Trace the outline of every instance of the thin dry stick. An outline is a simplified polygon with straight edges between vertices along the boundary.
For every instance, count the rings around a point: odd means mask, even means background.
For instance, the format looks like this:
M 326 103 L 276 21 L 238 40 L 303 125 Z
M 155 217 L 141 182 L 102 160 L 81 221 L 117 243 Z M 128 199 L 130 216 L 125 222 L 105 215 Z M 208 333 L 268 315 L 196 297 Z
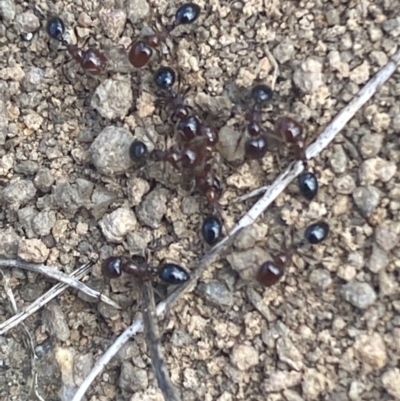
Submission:
M 198 279 L 210 264 L 212 264 L 229 244 L 233 241 L 233 236 L 245 227 L 253 223 L 267 208 L 277 197 L 304 168 L 302 161 L 293 164 L 270 185 L 264 195 L 248 212 L 231 231 L 229 236 L 225 238 L 212 248 L 202 259 L 198 267 L 192 275 L 191 279 L 184 285 L 176 290 L 164 301 L 158 304 L 156 311 L 158 317 L 178 299 L 185 293 L 191 290 L 195 285 Z M 308 148 L 306 153 L 307 159 L 313 158 L 325 149 L 343 127 L 353 118 L 356 113 L 393 74 L 400 62 L 400 49 L 392 58 L 364 87 L 348 105 L 337 115 L 314 143 Z M 97 362 L 75 395 L 72 401 L 81 401 L 84 395 L 91 384 L 109 362 L 125 344 L 129 339 L 143 329 L 143 321 L 139 318 L 127 329 L 122 333 L 108 350 L 103 355 Z
M 46 265 L 30 263 L 18 260 L 0 259 L 0 267 L 15 267 L 31 271 L 45 275 L 51 278 L 64 283 L 82 292 L 91 297 L 100 299 L 101 300 L 109 305 L 114 307 L 118 309 L 121 309 L 119 305 L 108 297 L 104 295 L 99 292 L 92 289 L 79 281 L 73 277 L 68 276 L 68 275 L 53 268 L 46 266 Z
M 44 401 L 43 397 L 39 393 L 39 389 L 37 385 L 35 386 L 35 382 L 37 384 L 37 373 L 36 364 L 37 356 L 35 352 L 34 341 L 26 325 L 22 322 L 22 328 L 25 334 L 26 345 L 30 350 L 32 359 L 31 360 L 32 379 L 31 394 L 33 390 L 36 397 L 39 401 Z M 18 307 L 14 296 L 9 283 L 9 271 L 3 271 L 5 272 L 0 271 L 3 277 L 4 286 L 5 292 L 8 297 L 10 301 L 13 312 L 16 314 L 18 313 Z
M 181 401 L 177 388 L 175 387 L 170 378 L 167 365 L 163 353 L 160 334 L 158 326 L 158 322 L 155 305 L 154 294 L 151 283 L 145 282 L 142 287 L 143 307 L 142 313 L 146 335 L 148 350 L 158 385 L 164 396 L 165 401 Z
M 0 335 L 7 333 L 11 329 L 16 326 L 38 310 L 46 304 L 56 297 L 69 287 L 69 285 L 64 283 L 58 283 L 31 304 L 16 314 L 6 321 L 0 324 Z M 86 263 L 71 273 L 69 277 L 73 277 L 79 280 L 83 277 L 89 272 L 91 267 L 91 263 Z

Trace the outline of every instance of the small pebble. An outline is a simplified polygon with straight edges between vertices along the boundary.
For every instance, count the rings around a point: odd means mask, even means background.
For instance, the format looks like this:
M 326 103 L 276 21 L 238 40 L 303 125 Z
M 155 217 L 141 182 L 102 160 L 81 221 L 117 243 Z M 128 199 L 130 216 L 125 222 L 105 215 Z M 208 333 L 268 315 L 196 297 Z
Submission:
M 382 375 L 381 379 L 384 387 L 387 392 L 396 399 L 400 399 L 400 369 L 396 368 L 393 368 L 388 370 Z
M 324 290 L 328 288 L 332 283 L 332 279 L 329 272 L 327 270 L 323 269 L 316 269 L 311 272 L 311 273 L 309 277 L 309 280 L 312 285 L 322 290 Z
M 356 341 L 354 345 L 355 354 L 356 358 L 368 365 L 373 369 L 376 370 L 380 369 L 386 365 L 387 361 L 387 355 L 386 346 L 384 341 L 380 334 L 376 333 L 369 334 L 363 334 L 357 337 Z
M 361 400 L 360 395 L 361 395 L 365 388 L 365 386 L 361 381 L 353 380 L 350 385 L 348 395 L 351 401 L 357 401 Z
M 18 30 L 20 34 L 27 33 L 32 33 L 36 31 L 40 28 L 40 22 L 38 17 L 30 10 L 29 10 L 25 12 L 17 15 L 15 21 L 18 28 Z
M 276 346 L 276 350 L 279 358 L 282 362 L 286 363 L 293 369 L 297 371 L 301 371 L 303 364 L 303 356 L 288 337 L 284 337 L 286 338 L 281 338 L 277 340 Z
M 119 378 L 119 387 L 123 390 L 130 392 L 128 393 L 133 393 L 147 389 L 148 385 L 148 377 L 146 369 L 140 369 L 136 367 L 130 362 L 124 361 L 121 366 L 121 372 Z
M 285 37 L 273 50 L 273 54 L 275 58 L 279 64 L 283 64 L 293 59 L 294 51 L 294 47 L 293 43 L 291 39 L 287 37 Z
M 303 395 L 306 400 L 315 400 L 319 399 L 320 394 L 324 391 L 327 385 L 327 378 L 321 373 L 313 368 L 309 368 L 311 369 L 307 369 L 303 376 L 302 387 Z
M 128 0 L 126 6 L 127 11 L 128 9 L 128 19 L 134 24 L 141 22 L 149 13 L 150 11 L 150 7 L 147 1 L 145 0 Z
M 258 364 L 259 360 L 259 354 L 257 350 L 253 347 L 249 345 L 241 344 L 236 344 L 232 349 L 230 359 L 232 363 L 235 367 L 241 371 L 247 371 Z
M 219 141 L 216 146 L 217 150 L 219 151 L 223 158 L 229 162 L 233 162 L 239 160 L 244 160 L 244 146 L 245 140 L 243 140 L 243 134 L 240 130 L 235 130 L 231 127 L 225 126 L 220 129 L 219 135 Z
M 233 305 L 233 296 L 232 292 L 230 292 L 226 286 L 217 281 L 212 281 L 207 283 L 201 282 L 203 283 L 198 284 L 196 291 L 200 296 L 204 298 L 208 301 L 216 305 L 221 306 L 227 306 L 229 307 Z
M 354 306 L 360 309 L 365 309 L 372 305 L 376 301 L 377 296 L 370 284 L 363 282 L 350 282 L 342 287 L 341 293 L 343 297 L 346 301 L 350 303 Z
M 377 273 L 386 267 L 389 263 L 389 258 L 387 252 L 386 252 L 376 244 L 374 243 L 372 246 L 372 252 L 369 260 L 367 264 L 367 268 L 374 273 Z
M 288 388 L 297 386 L 301 383 L 302 377 L 302 373 L 291 370 L 291 371 L 282 370 L 280 371 L 273 371 L 268 377 L 262 384 L 263 391 L 267 393 L 273 392 L 277 393 Z
M 333 171 L 338 174 L 343 174 L 347 169 L 348 158 L 344 150 L 342 145 L 334 145 L 334 149 L 332 154 L 330 158 L 329 159 L 329 163 L 332 168 Z
M 70 336 L 70 330 L 67 323 L 66 318 L 61 307 L 57 304 L 51 303 L 44 309 L 42 318 L 49 331 L 51 335 L 61 341 L 67 341 Z
M 75 356 L 73 369 L 74 381 L 77 386 L 81 386 L 85 379 L 89 374 L 94 364 L 94 357 L 92 353 L 82 354 L 80 353 Z
M 36 194 L 36 189 L 31 181 L 25 180 L 17 180 L 10 183 L 3 191 L 3 198 L 5 202 L 9 205 L 9 207 L 15 210 L 18 210 L 20 206 L 24 205 L 34 198 Z
M 132 210 L 123 207 L 116 210 L 110 214 L 104 216 L 99 222 L 100 227 L 104 236 L 105 236 L 107 240 L 111 242 L 118 243 L 122 242 L 125 236 L 136 228 L 137 222 L 136 217 Z
M 12 0 L 1 0 L 0 3 L 0 16 L 2 20 L 6 25 L 7 26 L 14 20 L 16 13 L 16 3 Z
M 293 76 L 293 80 L 296 85 L 299 89 L 305 93 L 312 93 L 316 91 L 323 83 L 322 66 L 321 62 L 315 59 L 310 58 L 302 62 L 295 70 Z
M 41 240 L 37 239 L 22 239 L 18 246 L 18 257 L 27 262 L 38 263 L 44 263 L 49 255 L 49 250 Z
M 91 107 L 99 113 L 102 117 L 110 120 L 117 119 L 121 119 L 125 118 L 132 106 L 133 100 L 133 96 L 130 79 L 125 78 L 119 75 L 115 75 L 113 78 L 105 79 L 96 89 L 91 101 Z
M 53 227 L 56 221 L 56 215 L 54 211 L 50 210 L 44 210 L 40 212 L 33 218 L 32 225 L 32 227 L 35 232 L 38 236 L 44 236 L 50 234 L 51 230 Z
M 49 169 L 43 167 L 38 170 L 38 171 L 33 181 L 33 182 L 37 189 L 38 189 L 43 192 L 49 192 L 55 180 L 54 179 Z
M 364 217 L 368 217 L 374 212 L 380 201 L 381 193 L 376 187 L 372 186 L 367 186 L 365 187 L 358 187 L 354 189 L 353 194 L 352 193 L 354 202 L 360 211 L 360 212 Z
M 400 236 L 400 222 L 390 221 L 392 220 L 388 220 L 383 222 L 378 226 L 376 227 L 375 232 L 375 238 L 376 242 L 383 250 L 388 252 L 393 249 L 399 244 Z
M 32 223 L 33 223 L 33 219 L 37 216 L 38 212 L 35 207 L 31 206 L 27 206 L 19 209 L 17 213 L 19 222 L 22 226 L 25 232 L 26 237 L 28 238 L 32 238 L 36 236 L 36 234 L 33 230 Z
M 119 9 L 110 9 L 112 10 L 107 10 L 101 14 L 102 27 L 105 33 L 108 37 L 116 42 L 123 32 L 125 27 L 127 16 L 125 10 Z
M 373 184 L 377 181 L 386 182 L 390 181 L 395 174 L 397 170 L 396 164 L 378 157 L 365 160 L 361 165 L 359 169 L 359 174 L 360 184 L 363 185 Z
M 150 227 L 155 229 L 161 226 L 161 221 L 167 211 L 167 202 L 166 191 L 162 189 L 157 189 L 150 192 L 144 199 L 141 204 L 137 206 L 136 211 L 138 219 L 142 224 Z
M 355 188 L 356 184 L 354 178 L 350 175 L 345 175 L 334 179 L 333 184 L 339 194 L 346 194 L 344 195 L 352 194 Z
M 109 175 L 122 174 L 132 167 L 133 163 L 129 156 L 129 147 L 134 139 L 133 135 L 125 129 L 114 126 L 109 126 L 104 129 L 96 138 L 89 148 L 93 163 L 100 174 Z

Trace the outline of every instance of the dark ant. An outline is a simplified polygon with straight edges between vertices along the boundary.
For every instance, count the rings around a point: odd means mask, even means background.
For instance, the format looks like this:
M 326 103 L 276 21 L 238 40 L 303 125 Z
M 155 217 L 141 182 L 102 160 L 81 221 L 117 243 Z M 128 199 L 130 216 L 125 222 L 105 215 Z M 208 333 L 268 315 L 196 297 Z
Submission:
M 177 27 L 181 25 L 190 24 L 197 20 L 200 14 L 200 7 L 194 3 L 186 3 L 180 6 L 176 12 L 174 21 L 171 25 L 167 26 L 162 30 L 135 42 L 131 46 L 128 55 L 130 63 L 136 68 L 142 68 L 148 64 L 153 54 L 153 50 L 159 47 L 162 42 L 165 42 L 170 33 Z
M 275 124 L 275 134 L 293 147 L 297 159 L 303 162 L 305 169 L 307 169 L 308 165 L 305 152 L 305 142 L 303 136 L 303 128 L 301 124 L 295 120 L 289 117 L 280 117 Z M 316 177 L 312 172 L 304 171 L 298 176 L 298 183 L 301 193 L 306 199 L 311 201 L 316 195 L 318 191 L 318 182 Z
M 278 119 L 275 124 L 274 131 L 276 136 L 280 138 L 288 144 L 293 148 L 296 155 L 296 159 L 303 161 L 306 168 L 307 162 L 305 152 L 305 142 L 303 136 L 303 127 L 300 123 L 293 119 L 287 116 L 283 116 Z
M 272 261 L 267 261 L 261 265 L 257 272 L 256 277 L 257 282 L 265 287 L 269 287 L 276 284 L 283 276 L 292 259 L 293 254 L 295 253 L 295 249 L 304 245 L 306 243 L 302 242 L 296 246 L 293 245 L 285 251 L 273 257 Z M 306 241 L 313 245 L 322 242 L 329 235 L 329 226 L 326 222 L 320 221 L 319 222 L 312 224 L 306 228 L 304 236 Z
M 180 284 L 189 280 L 190 276 L 181 266 L 171 263 L 166 263 L 157 268 L 150 266 L 143 257 L 135 255 L 130 258 L 114 256 L 106 259 L 102 262 L 102 272 L 105 277 L 113 279 L 121 276 L 123 272 L 143 281 L 150 280 L 156 275 L 163 281 L 168 284 Z
M 313 244 L 317 244 L 325 240 L 328 235 L 330 230 L 329 226 L 326 222 L 322 221 L 319 221 L 319 222 L 309 225 L 305 231 L 305 238 L 309 243 Z
M 194 174 L 194 188 L 204 195 L 215 212 L 219 207 L 219 202 L 222 192 L 221 183 L 216 177 L 209 161 L 212 155 L 212 148 L 218 141 L 218 132 L 211 126 L 201 123 L 199 119 L 192 113 L 190 108 L 184 104 L 184 94 L 172 90 L 176 80 L 175 71 L 169 67 L 162 67 L 155 72 L 154 80 L 157 87 L 167 92 L 172 102 L 173 110 L 171 117 L 172 121 L 176 123 L 176 129 L 178 133 L 182 150 L 178 152 L 170 150 L 166 151 L 155 151 L 153 155 L 153 159 L 168 162 L 177 169 L 181 166 L 182 168 L 191 170 Z M 215 214 L 207 217 L 202 224 L 202 234 L 205 241 L 210 245 L 217 243 L 221 236 L 222 232 L 222 224 L 220 220 Z
M 129 155 L 131 160 L 138 164 L 142 164 L 148 157 L 149 154 L 148 149 L 145 143 L 141 141 L 137 140 L 134 140 L 130 146 L 129 151 Z
M 86 50 L 82 49 L 86 43 L 81 47 L 70 44 L 64 39 L 65 29 L 65 25 L 61 18 L 57 17 L 52 17 L 47 24 L 46 31 L 50 37 L 60 42 L 64 46 L 66 47 L 67 51 L 77 63 L 79 63 L 82 69 L 94 75 L 99 75 L 105 72 L 108 62 L 108 58 L 101 52 L 97 49 L 93 48 Z
M 176 81 L 176 73 L 171 67 L 160 67 L 154 75 L 154 81 L 157 87 L 168 92 L 169 97 L 172 101 L 173 111 L 171 117 L 172 121 L 177 124 L 176 129 L 182 142 L 189 142 L 196 138 L 201 138 L 204 142 L 204 147 L 209 146 L 214 147 L 218 141 L 218 133 L 215 128 L 200 122 L 200 121 L 196 116 L 191 113 L 191 107 L 184 105 L 184 94 L 174 91 L 173 87 Z
M 245 157 L 248 159 L 261 159 L 267 151 L 268 147 L 268 140 L 267 133 L 264 127 L 262 127 L 261 114 L 262 107 L 267 103 L 272 100 L 273 92 L 271 88 L 266 85 L 260 84 L 254 87 L 251 92 L 251 97 L 254 102 L 252 109 L 246 114 L 245 118 L 247 122 L 247 131 L 251 138 L 245 142 Z
M 189 280 L 190 276 L 182 267 L 172 263 L 163 264 L 159 269 L 149 266 L 144 258 L 140 256 L 134 256 L 130 258 L 124 257 L 110 257 L 102 262 L 102 271 L 104 276 L 111 278 L 117 278 L 124 272 L 134 277 L 138 280 L 140 286 L 143 303 L 142 315 L 146 333 L 146 337 L 149 353 L 158 385 L 166 400 L 176 401 L 180 400 L 179 392 L 172 382 L 169 375 L 161 345 L 161 337 L 158 325 L 157 313 L 155 309 L 154 290 L 150 282 L 156 273 L 162 281 L 171 284 L 180 284 Z
M 306 171 L 301 173 L 298 177 L 298 183 L 300 190 L 301 194 L 308 200 L 311 201 L 316 195 L 318 191 L 318 182 L 316 177 L 313 173 Z
M 245 154 L 247 159 L 261 159 L 265 154 L 268 147 L 268 136 L 272 134 L 267 132 L 262 126 L 261 117 L 261 107 L 271 100 L 273 95 L 272 89 L 265 85 L 261 84 L 256 86 L 252 89 L 251 96 L 254 102 L 252 110 L 246 114 L 246 119 L 248 123 L 247 130 L 251 138 L 245 142 Z M 294 149 L 297 159 L 302 161 L 306 169 L 307 163 L 305 152 L 305 142 L 303 136 L 303 128 L 301 124 L 295 120 L 289 117 L 281 117 L 276 121 L 273 135 L 291 145 Z M 318 182 L 316 177 L 312 172 L 305 171 L 298 176 L 298 183 L 301 194 L 308 200 L 312 200 L 316 195 L 318 191 Z
M 211 215 L 204 219 L 202 226 L 202 235 L 205 241 L 211 246 L 216 244 L 219 240 L 221 236 L 222 232 L 222 225 L 220 221 L 217 216 Z

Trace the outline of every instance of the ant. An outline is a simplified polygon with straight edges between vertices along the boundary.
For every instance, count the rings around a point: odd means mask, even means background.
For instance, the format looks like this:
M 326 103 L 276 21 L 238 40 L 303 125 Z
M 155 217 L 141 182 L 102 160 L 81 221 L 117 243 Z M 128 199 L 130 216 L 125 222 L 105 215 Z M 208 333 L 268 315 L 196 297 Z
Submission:
M 102 272 L 105 277 L 112 279 L 120 277 L 123 272 L 143 281 L 147 281 L 151 279 L 156 275 L 163 281 L 168 284 L 174 285 L 183 283 L 189 280 L 190 277 L 186 270 L 180 266 L 172 263 L 166 263 L 157 268 L 150 266 L 142 256 L 135 255 L 129 258 L 124 256 L 113 256 L 106 259 L 102 262 Z
M 189 280 L 190 276 L 182 267 L 172 263 L 163 264 L 159 269 L 155 268 L 148 265 L 145 259 L 141 256 L 134 256 L 130 258 L 122 256 L 123 257 L 110 257 L 102 262 L 102 269 L 103 275 L 109 278 L 117 278 L 124 272 L 136 278 L 140 285 L 143 304 L 142 315 L 146 333 L 146 337 L 149 353 L 158 385 L 166 400 L 176 401 L 180 400 L 179 392 L 170 379 L 161 345 L 161 338 L 155 306 L 154 294 L 154 290 L 149 282 L 155 274 L 163 281 L 169 284 L 180 284 Z
M 289 117 L 280 117 L 276 122 L 274 128 L 274 134 L 268 133 L 262 125 L 261 120 L 261 108 L 268 102 L 272 100 L 273 92 L 271 88 L 266 85 L 260 84 L 252 88 L 251 97 L 254 102 L 253 108 L 247 113 L 245 117 L 247 121 L 247 131 L 251 138 L 245 142 L 245 157 L 248 159 L 261 159 L 267 151 L 268 147 L 268 136 L 273 136 L 278 138 L 291 145 L 294 149 L 297 159 L 302 161 L 305 167 L 308 165 L 305 153 L 305 142 L 303 136 L 303 128 L 301 124 L 295 120 Z M 316 195 L 318 191 L 318 182 L 316 176 L 308 170 L 299 175 L 298 179 L 298 183 L 301 193 L 306 199 L 311 201 Z
M 153 50 L 160 46 L 161 43 L 166 41 L 167 38 L 175 28 L 181 25 L 191 24 L 196 21 L 200 14 L 200 7 L 194 3 L 186 3 L 180 6 L 176 12 L 174 21 L 171 25 L 167 26 L 162 30 L 135 42 L 131 46 L 128 55 L 130 63 L 136 68 L 142 68 L 148 64 L 153 54 Z
M 271 261 L 264 262 L 259 268 L 256 275 L 256 279 L 258 283 L 265 287 L 269 287 L 276 284 L 283 276 L 292 259 L 292 257 L 295 252 L 295 248 L 294 246 L 274 256 Z M 311 244 L 317 244 L 325 240 L 329 233 L 329 225 L 323 221 L 314 223 L 307 227 L 304 234 L 305 240 Z M 304 245 L 304 241 L 297 246 L 299 247 Z
M 176 73 L 172 68 L 165 66 L 157 70 L 154 75 L 154 82 L 158 88 L 167 92 L 169 97 L 172 102 L 173 111 L 171 117 L 172 121 L 177 124 L 176 129 L 182 141 L 186 143 L 189 142 L 198 137 L 203 138 L 204 145 L 214 147 L 217 143 L 219 138 L 218 133 L 214 127 L 201 123 L 197 117 L 191 113 L 191 108 L 184 104 L 184 94 L 174 91 L 173 87 L 176 81 Z
M 297 160 L 302 161 L 305 169 L 298 177 L 298 184 L 300 189 L 300 193 L 308 200 L 310 201 L 317 195 L 318 189 L 318 181 L 314 173 L 307 171 L 308 163 L 305 152 L 305 141 L 303 135 L 303 128 L 301 124 L 292 118 L 285 116 L 278 119 L 275 124 L 275 135 L 282 139 L 291 146 L 294 150 Z
M 245 118 L 247 122 L 247 131 L 251 137 L 245 143 L 245 157 L 248 159 L 260 159 L 264 156 L 268 149 L 268 138 L 267 133 L 261 122 L 261 111 L 263 106 L 267 103 L 272 100 L 273 92 L 271 88 L 266 85 L 261 84 L 254 86 L 251 92 L 251 97 L 254 102 L 252 109 L 246 114 Z
M 209 161 L 212 155 L 212 148 L 215 146 L 219 139 L 217 130 L 212 126 L 202 123 L 192 112 L 190 107 L 184 104 L 184 94 L 174 91 L 173 87 L 176 81 L 176 75 L 174 70 L 169 67 L 160 67 L 154 75 L 154 80 L 157 87 L 162 90 L 166 91 L 172 102 L 173 110 L 171 116 L 171 120 L 176 124 L 176 128 L 180 141 L 180 151 L 166 150 L 168 151 L 154 150 L 152 156 L 153 160 L 168 162 L 176 169 L 183 169 L 188 170 L 193 173 L 194 179 L 194 188 L 205 196 L 209 204 L 213 207 L 214 211 L 219 208 L 219 200 L 222 193 L 222 189 L 220 181 L 216 177 L 212 167 Z M 222 230 L 222 224 L 217 216 L 211 215 L 206 218 L 202 225 L 202 233 L 203 237 L 208 244 L 213 245 L 219 240 Z
M 86 50 L 81 49 L 87 44 L 87 39 L 82 47 L 78 47 L 77 45 L 70 44 L 64 39 L 65 29 L 64 21 L 60 18 L 55 16 L 50 19 L 47 24 L 46 29 L 47 32 L 50 37 L 60 42 L 62 45 L 66 47 L 67 51 L 71 56 L 82 68 L 84 70 L 94 75 L 100 75 L 105 72 L 108 62 L 108 58 L 101 52 L 97 49 L 93 48 Z

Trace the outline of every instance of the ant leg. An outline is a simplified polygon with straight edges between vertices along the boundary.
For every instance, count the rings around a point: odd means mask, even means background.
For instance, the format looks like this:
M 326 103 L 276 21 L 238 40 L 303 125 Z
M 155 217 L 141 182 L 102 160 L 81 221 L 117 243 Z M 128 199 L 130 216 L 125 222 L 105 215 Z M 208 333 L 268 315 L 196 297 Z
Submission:
M 72 58 L 64 61 L 61 67 L 62 71 L 64 76 L 71 86 L 74 84 L 74 80 L 70 77 L 68 73 L 67 73 L 65 68 L 67 64 L 68 64 L 73 60 Z

